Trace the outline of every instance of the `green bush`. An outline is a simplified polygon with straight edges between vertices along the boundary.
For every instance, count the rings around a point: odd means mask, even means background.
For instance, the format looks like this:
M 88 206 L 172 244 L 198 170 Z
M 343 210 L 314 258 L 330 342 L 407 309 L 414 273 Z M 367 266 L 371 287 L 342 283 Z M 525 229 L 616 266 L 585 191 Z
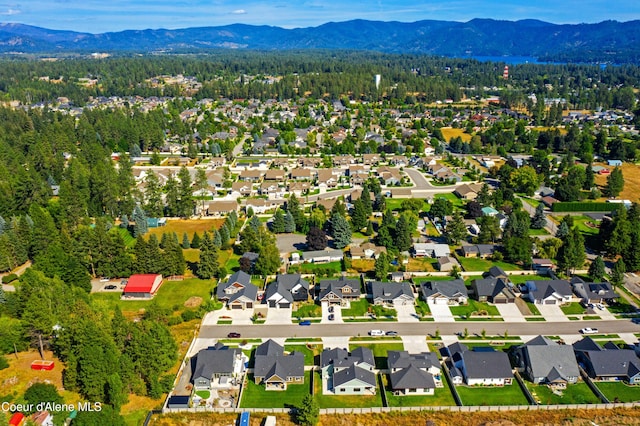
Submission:
M 13 281 L 18 279 L 18 276 L 14 273 L 2 277 L 2 283 L 5 284 L 11 283 Z
M 4 356 L 0 356 L 0 370 L 2 370 L 8 368 L 9 366 L 8 362 Z

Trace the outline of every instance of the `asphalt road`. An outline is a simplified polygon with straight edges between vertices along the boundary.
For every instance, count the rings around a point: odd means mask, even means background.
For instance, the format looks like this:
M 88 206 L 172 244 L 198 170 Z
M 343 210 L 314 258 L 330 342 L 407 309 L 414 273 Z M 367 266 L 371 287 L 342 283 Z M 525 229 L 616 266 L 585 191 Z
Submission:
M 383 322 L 369 323 L 322 324 L 314 323 L 309 326 L 289 325 L 282 325 L 265 327 L 261 325 L 220 325 L 202 326 L 199 332 L 199 338 L 225 338 L 229 332 L 238 332 L 245 338 L 307 337 L 358 336 L 366 336 L 371 329 L 393 330 L 402 335 L 421 335 L 434 334 L 437 329 L 441 335 L 452 335 L 463 332 L 466 328 L 469 334 L 481 334 L 483 330 L 489 335 L 502 335 L 506 330 L 510 336 L 527 335 L 562 335 L 579 334 L 579 329 L 586 327 L 598 328 L 600 334 L 615 333 L 640 333 L 640 325 L 634 324 L 629 320 L 600 321 L 540 322 L 516 323 L 494 322 L 466 322 L 444 323 L 423 322 L 417 323 L 387 323 Z

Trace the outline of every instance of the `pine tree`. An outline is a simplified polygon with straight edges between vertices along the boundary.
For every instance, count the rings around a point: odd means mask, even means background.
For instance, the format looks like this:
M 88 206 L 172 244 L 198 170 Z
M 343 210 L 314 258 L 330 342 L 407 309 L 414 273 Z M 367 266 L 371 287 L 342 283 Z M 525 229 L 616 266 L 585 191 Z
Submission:
M 371 194 L 369 188 L 368 182 L 364 182 L 360 198 L 365 213 L 368 218 L 372 213 L 373 209 L 373 208 L 371 200 Z
M 160 240 L 160 244 L 159 245 L 161 249 L 165 249 L 167 247 L 170 237 L 169 233 L 163 232 Z
M 225 222 L 222 226 L 218 231 L 221 239 L 221 246 L 222 246 L 226 245 L 229 241 L 230 237 L 229 231 L 227 226 Z
M 180 193 L 179 191 L 178 182 L 171 173 L 168 177 L 164 187 L 164 190 L 166 194 L 165 201 L 166 199 L 166 216 L 173 217 L 179 216 L 181 211 L 180 208 Z
M 585 173 L 585 179 L 583 184 L 582 189 L 589 191 L 590 190 L 594 187 L 595 183 L 595 174 L 591 163 L 589 163 L 586 168 Z
M 584 238 L 577 228 L 572 228 L 566 238 L 564 239 L 563 244 L 558 251 L 558 264 L 559 268 L 565 271 L 568 276 L 572 270 L 582 267 L 585 261 L 586 257 L 584 249 Z
M 394 239 L 395 247 L 401 252 L 406 251 L 410 249 L 413 243 L 411 235 L 412 235 L 413 230 L 411 227 L 409 222 L 404 214 L 401 215 L 396 224 L 395 231 L 395 241 Z
M 120 219 L 121 222 L 120 227 L 128 230 L 129 224 L 128 216 L 126 214 L 122 214 L 121 218 Z
M 219 248 L 222 246 L 222 238 L 220 233 L 218 230 L 214 229 L 212 233 L 212 239 L 215 246 Z
M 621 257 L 614 265 L 612 269 L 611 279 L 611 283 L 615 286 L 621 286 L 624 282 L 624 275 L 626 271 L 626 266 L 624 261 Z
M 386 253 L 382 252 L 379 256 L 375 261 L 374 269 L 375 271 L 375 276 L 377 280 L 382 280 L 386 278 L 388 273 L 389 265 L 389 261 L 388 257 Z
M 316 426 L 319 421 L 319 406 L 312 395 L 306 395 L 303 399 L 301 405 L 296 408 L 296 422 L 301 426 Z
M 534 215 L 531 221 L 531 228 L 534 229 L 542 229 L 546 226 L 547 222 L 546 217 L 544 211 L 544 206 L 541 202 L 536 208 L 535 214 Z
M 1 215 L 0 218 L 0 235 L 4 234 L 7 228 L 7 224 L 5 220 Z
M 605 264 L 601 256 L 597 256 L 591 263 L 588 271 L 588 275 L 590 279 L 594 282 L 600 282 L 603 280 L 605 273 Z
M 296 226 L 296 231 L 301 232 L 306 234 L 307 230 L 307 224 L 306 217 L 303 212 L 299 202 L 295 194 L 291 194 L 286 207 L 288 212 L 290 212 L 294 219 Z
M 251 226 L 254 230 L 258 231 L 257 230 L 262 227 L 262 223 L 260 220 L 257 216 L 253 216 L 249 221 L 249 226 Z
M 445 231 L 445 235 L 449 244 L 456 245 L 467 236 L 467 231 L 462 214 L 460 212 L 456 212 L 451 219 L 447 224 Z
M 198 249 L 200 248 L 200 242 L 201 240 L 199 234 L 196 232 L 194 232 L 191 242 L 191 248 Z
M 188 217 L 193 214 L 195 203 L 193 197 L 193 193 L 191 177 L 188 169 L 183 165 L 178 173 L 179 182 L 180 181 L 178 190 L 180 201 L 178 208 L 179 216 L 184 217 Z
M 146 202 L 145 209 L 151 217 L 159 217 L 163 216 L 163 211 L 164 207 L 162 197 L 162 189 L 158 177 L 152 170 L 148 170 L 145 180 L 145 198 Z M 168 193 L 166 197 L 170 197 Z
M 201 241 L 200 258 L 197 269 L 196 275 L 201 279 L 210 279 L 216 276 L 219 270 L 218 255 L 218 249 L 214 244 L 208 232 L 205 232 Z
M 330 221 L 331 235 L 333 239 L 335 248 L 341 249 L 345 247 L 351 243 L 351 235 L 352 237 L 351 229 L 348 223 L 344 217 L 338 213 L 334 213 L 331 217 Z
M 295 232 L 296 227 L 294 218 L 291 213 L 288 210 L 284 218 L 284 232 L 287 233 L 291 233 Z
M 371 221 L 368 221 L 367 227 L 364 235 L 371 236 L 374 234 L 374 230 L 373 225 Z
M 278 208 L 275 213 L 273 217 L 273 219 L 271 223 L 271 231 L 277 234 L 285 232 L 285 218 L 284 214 L 282 210 Z
M 135 223 L 134 228 L 134 237 L 137 237 L 139 235 L 145 235 L 148 231 L 147 219 L 145 213 L 139 205 L 136 205 L 133 212 L 132 217 Z
M 352 226 L 354 231 L 358 232 L 362 230 L 366 226 L 368 221 L 368 217 L 366 213 L 365 207 L 362 201 L 362 197 L 354 201 L 354 206 L 351 212 L 351 220 Z
M 614 169 L 607 178 L 607 181 L 605 189 L 606 194 L 611 197 L 618 197 L 622 191 L 624 187 L 624 179 L 621 168 L 615 167 Z
M 188 249 L 191 247 L 188 235 L 185 231 L 183 234 L 182 241 L 182 248 L 184 249 Z
M 556 233 L 555 237 L 559 239 L 564 240 L 568 235 L 570 230 L 568 225 L 567 222 L 562 221 L 558 227 Z

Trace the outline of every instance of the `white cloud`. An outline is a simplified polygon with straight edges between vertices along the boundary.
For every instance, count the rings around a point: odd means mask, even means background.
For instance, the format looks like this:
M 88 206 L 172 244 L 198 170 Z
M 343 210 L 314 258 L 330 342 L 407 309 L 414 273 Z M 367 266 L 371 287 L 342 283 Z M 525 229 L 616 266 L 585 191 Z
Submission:
M 246 10 L 242 9 L 237 9 L 232 12 L 232 14 L 238 15 L 242 15 L 247 13 Z
M 17 15 L 21 13 L 21 10 L 19 9 L 15 9 L 10 7 L 10 8 L 1 11 L 0 14 L 1 15 L 8 16 Z

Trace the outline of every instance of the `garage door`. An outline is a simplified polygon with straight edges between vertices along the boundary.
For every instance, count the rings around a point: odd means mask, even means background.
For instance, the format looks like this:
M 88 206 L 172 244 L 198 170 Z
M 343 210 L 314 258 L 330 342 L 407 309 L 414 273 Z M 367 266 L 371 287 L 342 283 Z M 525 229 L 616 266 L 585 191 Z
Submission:
M 281 308 L 290 308 L 291 306 L 291 304 L 289 303 L 282 303 L 278 306 Z
M 434 304 L 439 305 L 448 305 L 448 299 L 444 298 L 436 298 L 434 299 L 433 300 Z
M 544 304 L 548 304 L 553 305 L 551 304 L 555 305 L 556 303 L 556 301 L 552 299 L 547 299 L 549 300 L 545 300 Z
M 507 303 L 507 300 L 505 299 L 496 299 L 495 298 L 494 303 L 499 304 L 503 304 Z
M 275 300 L 269 300 L 268 303 L 270 308 L 275 308 L 276 304 Z
M 232 306 L 231 304 L 231 309 L 242 309 L 242 306 L 238 304 L 233 304 Z

